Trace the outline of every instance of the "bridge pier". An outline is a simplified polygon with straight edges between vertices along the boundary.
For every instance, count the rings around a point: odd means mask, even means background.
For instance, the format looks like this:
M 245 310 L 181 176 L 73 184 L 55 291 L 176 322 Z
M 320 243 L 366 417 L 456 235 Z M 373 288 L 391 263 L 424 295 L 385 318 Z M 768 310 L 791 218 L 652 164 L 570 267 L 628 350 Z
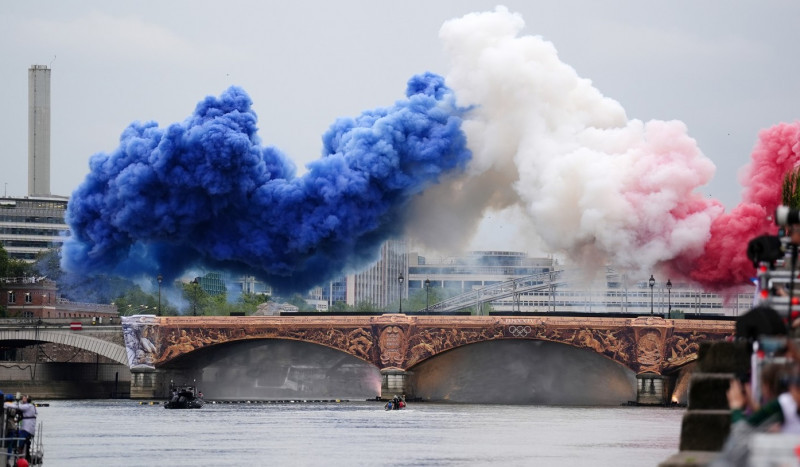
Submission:
M 653 373 L 645 373 L 636 375 L 637 385 L 637 405 L 667 405 L 671 402 L 669 396 L 670 377 Z
M 381 375 L 381 400 L 387 400 L 391 399 L 396 395 L 404 395 L 408 398 L 413 398 L 414 396 L 410 383 L 410 378 L 411 372 L 406 371 L 398 368 L 385 368 L 380 371 Z
M 132 368 L 131 375 L 130 399 L 151 399 L 164 397 L 163 391 L 164 381 L 164 372 L 152 368 Z

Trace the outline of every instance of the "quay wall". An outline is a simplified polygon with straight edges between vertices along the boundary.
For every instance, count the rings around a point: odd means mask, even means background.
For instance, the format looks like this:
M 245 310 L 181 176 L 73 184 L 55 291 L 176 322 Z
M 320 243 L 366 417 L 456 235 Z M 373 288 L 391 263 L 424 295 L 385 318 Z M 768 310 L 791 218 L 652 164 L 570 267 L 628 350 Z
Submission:
M 0 362 L 0 390 L 6 393 L 20 392 L 30 394 L 34 400 L 51 399 L 96 399 L 129 397 L 131 376 L 129 368 L 123 365 L 106 363 L 38 363 Z

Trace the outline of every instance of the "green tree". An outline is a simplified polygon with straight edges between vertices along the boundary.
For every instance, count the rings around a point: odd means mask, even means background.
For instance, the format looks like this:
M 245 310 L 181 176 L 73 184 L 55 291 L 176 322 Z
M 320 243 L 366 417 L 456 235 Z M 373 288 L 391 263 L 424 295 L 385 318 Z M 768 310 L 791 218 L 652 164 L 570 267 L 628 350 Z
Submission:
M 50 249 L 39 253 L 38 253 L 32 267 L 36 275 L 46 276 L 57 282 L 61 281 L 62 275 L 64 274 L 60 265 L 60 249 Z
M 354 311 L 353 307 L 352 307 L 343 301 L 335 301 L 329 308 L 328 312 L 350 312 Z
M 115 299 L 113 303 L 115 304 L 120 315 L 127 316 L 138 314 L 156 314 L 158 306 L 158 298 L 152 294 L 146 293 L 139 286 L 135 286 L 123 294 Z M 164 307 L 162 302 L 162 314 L 166 314 Z
M 782 187 L 782 204 L 791 208 L 800 208 L 800 168 L 799 168 L 790 172 L 785 175 Z
M 426 288 L 410 290 L 408 299 L 403 301 L 403 308 L 409 311 L 425 311 L 426 307 L 433 305 L 451 296 L 455 295 L 455 293 L 448 294 L 448 289 L 444 289 L 440 287 L 431 286 L 427 291 Z
M 384 310 L 373 303 L 367 301 L 363 301 L 356 304 L 353 310 L 354 311 L 365 313 L 370 313 L 383 312 Z
M 265 294 L 242 293 L 238 300 L 239 304 L 240 303 L 248 310 L 252 309 L 252 312 L 255 312 L 258 306 L 262 304 L 270 301 L 270 296 Z
M 7 252 L 0 242 L 0 277 L 7 277 L 7 274 L 9 259 Z
M 34 273 L 31 264 L 24 261 L 10 258 L 8 260 L 5 277 L 21 277 L 27 275 L 33 275 Z
M 209 294 L 201 287 L 199 283 L 192 282 L 182 284 L 182 295 L 189 305 L 185 314 L 201 316 L 205 315 L 214 314 L 208 312 L 213 303 Z
M 270 301 L 270 296 L 265 294 L 242 293 L 236 303 L 237 311 L 242 312 L 246 315 L 251 315 L 255 313 L 260 305 Z
M 225 316 L 230 315 L 231 311 L 237 311 L 235 304 L 229 303 L 227 299 L 227 293 L 222 293 L 208 296 L 208 306 L 206 307 L 205 314 L 215 316 Z

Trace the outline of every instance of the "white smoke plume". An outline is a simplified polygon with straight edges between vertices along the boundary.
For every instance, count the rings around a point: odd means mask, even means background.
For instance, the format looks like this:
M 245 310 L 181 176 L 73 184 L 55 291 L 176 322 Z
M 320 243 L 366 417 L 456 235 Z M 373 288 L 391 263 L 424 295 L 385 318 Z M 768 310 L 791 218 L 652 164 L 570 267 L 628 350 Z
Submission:
M 432 249 L 443 250 L 465 247 L 484 215 L 511 207 L 524 214 L 523 222 L 535 229 L 531 234 L 531 249 L 564 254 L 584 267 L 611 264 L 626 271 L 649 274 L 667 261 L 692 259 L 702 254 L 713 219 L 724 211 L 718 202 L 704 198 L 697 190 L 711 179 L 716 167 L 699 149 L 682 122 L 629 120 L 621 104 L 603 95 L 571 67 L 560 61 L 555 46 L 540 37 L 520 34 L 525 24 L 521 16 L 499 6 L 494 12 L 475 13 L 446 22 L 439 32 L 450 61 L 446 82 L 455 91 L 459 105 L 468 108 L 463 126 L 473 158 L 466 173 L 425 192 L 415 205 L 416 220 L 408 232 Z

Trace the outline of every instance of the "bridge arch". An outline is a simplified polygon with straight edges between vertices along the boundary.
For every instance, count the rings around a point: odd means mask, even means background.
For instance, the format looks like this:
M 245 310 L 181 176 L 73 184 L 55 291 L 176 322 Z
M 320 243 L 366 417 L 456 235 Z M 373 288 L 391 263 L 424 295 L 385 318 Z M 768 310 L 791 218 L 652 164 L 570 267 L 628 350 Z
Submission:
M 535 339 L 498 339 L 467 344 L 443 351 L 409 368 L 407 373 L 409 392 L 425 400 L 447 400 L 455 402 L 560 405 L 619 405 L 635 400 L 637 395 L 636 376 L 631 369 L 619 362 L 588 349 L 561 343 Z
M 171 352 L 169 347 L 163 348 L 159 362 L 159 368 L 168 368 L 172 366 L 180 366 L 185 359 L 197 358 L 205 353 L 216 352 L 230 346 L 249 343 L 271 341 L 293 342 L 299 344 L 310 345 L 325 348 L 340 354 L 349 356 L 374 367 L 380 369 L 372 359 L 365 358 L 362 354 L 352 352 L 337 346 L 324 342 L 293 337 L 275 336 L 263 336 L 259 337 L 242 337 L 202 346 L 187 351 L 177 348 Z
M 163 372 L 167 380 L 182 381 L 194 381 L 207 397 L 214 399 L 240 400 L 349 399 L 361 400 L 370 399 L 380 395 L 381 375 L 377 366 L 340 349 L 320 344 L 316 342 L 281 338 L 252 338 L 232 340 L 196 349 L 170 358 L 159 365 L 159 371 Z
M 267 341 L 279 341 L 292 342 L 317 346 L 345 355 L 347 355 L 379 369 L 373 360 L 365 357 L 362 353 L 350 351 L 324 341 L 306 339 L 294 337 L 280 336 L 261 336 L 259 337 L 240 337 L 216 343 L 200 346 L 190 350 L 186 350 L 179 347 L 170 348 L 170 346 L 165 347 L 161 352 L 159 360 L 159 367 L 168 367 L 178 365 L 186 358 L 194 358 L 207 352 L 215 352 L 230 345 Z
M 618 365 L 629 368 L 629 355 L 622 349 L 610 348 L 602 343 L 595 340 L 587 333 L 587 339 L 575 341 L 567 340 L 562 341 L 547 339 L 540 336 L 533 335 L 517 336 L 502 336 L 489 340 L 479 340 L 467 342 L 455 343 L 451 347 L 442 348 L 437 350 L 426 343 L 421 342 L 409 350 L 410 357 L 408 366 L 413 367 L 439 355 L 464 347 L 488 342 L 507 341 L 524 341 L 545 342 L 563 345 L 576 349 L 593 353 Z
M 126 348 L 118 344 L 76 332 L 69 332 L 31 328 L 25 328 L 21 329 L 6 329 L 0 330 L 0 341 L 22 341 L 43 342 L 59 344 L 65 345 L 89 351 L 107 358 L 119 363 L 127 366 L 129 363 Z

